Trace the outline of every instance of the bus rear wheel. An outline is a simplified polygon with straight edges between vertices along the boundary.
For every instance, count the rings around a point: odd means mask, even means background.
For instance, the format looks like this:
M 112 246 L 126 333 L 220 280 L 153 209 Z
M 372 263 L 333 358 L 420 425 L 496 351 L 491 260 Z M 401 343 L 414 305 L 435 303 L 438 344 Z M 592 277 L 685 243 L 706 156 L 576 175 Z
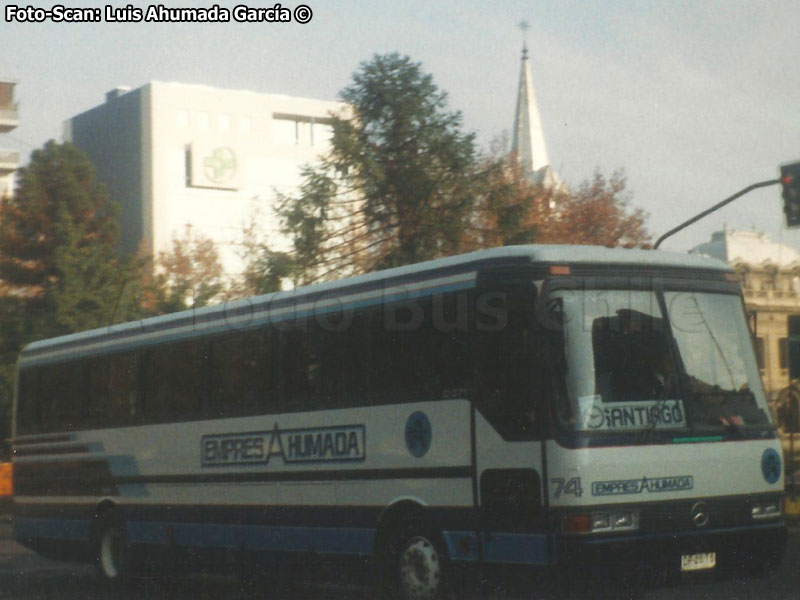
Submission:
M 130 575 L 129 546 L 122 521 L 113 513 L 108 513 L 101 517 L 97 525 L 96 548 L 96 555 L 98 574 L 103 583 L 113 586 L 122 586 L 128 582 Z

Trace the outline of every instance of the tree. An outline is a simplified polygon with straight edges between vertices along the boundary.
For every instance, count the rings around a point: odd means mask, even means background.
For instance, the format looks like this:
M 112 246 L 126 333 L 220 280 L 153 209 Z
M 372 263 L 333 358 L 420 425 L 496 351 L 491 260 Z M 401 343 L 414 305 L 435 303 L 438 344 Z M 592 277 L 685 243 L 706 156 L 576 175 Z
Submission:
M 291 277 L 298 284 L 339 275 L 407 264 L 459 252 L 462 246 L 462 231 L 469 221 L 478 183 L 473 135 L 461 131 L 461 113 L 447 111 L 447 95 L 439 90 L 419 64 L 397 54 L 377 55 L 354 74 L 352 83 L 341 92 L 341 97 L 353 110 L 349 119 L 333 115 L 331 151 L 318 168 L 306 168 L 298 195 L 280 197 L 278 212 L 284 232 L 292 241 L 290 254 L 274 253 L 264 261 L 265 273 L 285 272 L 287 255 L 292 260 Z
M 0 278 L 7 288 L 7 299 L 24 306 L 28 324 L 36 323 L 36 333 L 47 336 L 59 335 L 108 324 L 113 308 L 118 302 L 122 281 L 132 275 L 132 262 L 120 259 L 114 247 L 119 233 L 118 206 L 111 202 L 103 186 L 96 180 L 93 167 L 86 156 L 71 144 L 59 144 L 52 141 L 32 154 L 30 164 L 18 172 L 18 188 L 12 198 L 0 206 Z
M 625 176 L 620 172 L 614 173 L 609 180 L 599 173 L 595 173 L 591 181 L 585 182 L 574 191 L 565 185 L 553 189 L 533 184 L 526 177 L 513 156 L 486 159 L 482 170 L 484 189 L 477 203 L 471 227 L 465 231 L 465 243 L 480 248 L 523 243 L 556 244 L 579 244 L 613 246 L 627 246 L 646 245 L 652 239 L 645 227 L 646 214 L 642 209 L 630 207 L 630 196 L 625 187 Z
M 148 261 L 144 268 L 142 290 L 138 305 L 144 314 L 161 314 L 205 306 L 222 298 L 226 291 L 226 282 L 216 246 L 213 240 L 204 236 L 192 233 L 191 227 L 187 225 L 183 238 L 173 237 L 171 250 L 159 252 L 157 259 Z
M 421 69 L 420 65 L 394 53 L 364 62 L 340 96 L 352 109 L 349 118 L 333 115 L 331 150 L 318 167 L 308 167 L 303 171 L 300 189 L 296 195 L 279 195 L 277 211 L 283 233 L 290 241 L 289 251 L 277 251 L 272 244 L 258 244 L 248 262 L 247 279 L 250 289 L 262 292 L 277 290 L 287 279 L 296 285 L 455 254 L 463 250 L 512 244 L 535 243 L 636 244 L 650 240 L 644 226 L 645 215 L 640 209 L 631 209 L 622 174 L 614 174 L 609 181 L 599 174 L 573 192 L 565 186 L 553 189 L 530 183 L 512 155 L 489 157 L 478 163 L 472 135 L 461 131 L 461 114 L 447 111 L 447 97 Z
M 130 306 L 129 297 L 135 293 L 135 286 L 125 286 L 126 279 L 136 279 L 135 263 L 118 257 L 115 247 L 119 229 L 117 224 L 118 208 L 109 198 L 103 186 L 96 180 L 93 167 L 87 157 L 74 146 L 50 141 L 43 148 L 33 152 L 30 163 L 18 172 L 18 184 L 14 195 L 0 205 L 0 273 L 4 294 L 0 301 L 0 377 L 3 385 L 10 388 L 17 355 L 23 345 L 31 341 L 106 325 L 129 317 L 125 309 L 115 313 L 116 308 Z
M 640 246 L 648 244 L 652 239 L 645 226 L 647 215 L 644 210 L 630 207 L 630 196 L 626 189 L 624 173 L 616 172 L 608 179 L 596 172 L 591 180 L 583 183 L 576 191 L 559 194 L 555 201 L 555 210 L 551 217 L 540 223 L 537 229 L 539 243 L 563 243 L 614 246 Z
M 466 248 L 486 248 L 509 245 L 533 243 L 536 239 L 539 224 L 545 220 L 544 207 L 549 205 L 552 194 L 540 186 L 535 185 L 525 178 L 521 167 L 516 160 L 512 160 L 507 156 L 485 158 L 480 172 L 482 185 L 481 192 L 477 197 L 470 222 L 463 234 L 463 242 Z

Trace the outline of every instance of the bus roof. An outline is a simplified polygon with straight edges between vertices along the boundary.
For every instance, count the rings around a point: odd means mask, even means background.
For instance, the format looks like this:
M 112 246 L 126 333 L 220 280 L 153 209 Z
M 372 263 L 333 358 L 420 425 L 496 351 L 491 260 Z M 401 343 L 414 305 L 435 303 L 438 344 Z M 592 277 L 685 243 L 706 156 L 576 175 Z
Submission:
M 201 322 L 228 321 L 229 316 L 247 312 L 251 315 L 262 307 L 271 310 L 286 301 L 295 303 L 303 297 L 367 287 L 391 280 L 411 280 L 416 275 L 437 275 L 441 272 L 456 272 L 471 267 L 478 268 L 485 262 L 495 263 L 515 259 L 528 259 L 532 265 L 604 265 L 732 272 L 732 268 L 720 260 L 693 255 L 653 250 L 611 248 L 596 246 L 559 245 L 520 245 L 481 250 L 459 255 L 356 276 L 251 298 L 124 323 L 34 342 L 23 348 L 20 362 L 25 362 L 26 356 L 48 354 L 57 347 L 77 348 L 91 344 L 100 338 L 137 337 L 160 330 L 184 327 L 187 323 L 193 326 Z M 443 285 L 442 289 L 454 289 Z

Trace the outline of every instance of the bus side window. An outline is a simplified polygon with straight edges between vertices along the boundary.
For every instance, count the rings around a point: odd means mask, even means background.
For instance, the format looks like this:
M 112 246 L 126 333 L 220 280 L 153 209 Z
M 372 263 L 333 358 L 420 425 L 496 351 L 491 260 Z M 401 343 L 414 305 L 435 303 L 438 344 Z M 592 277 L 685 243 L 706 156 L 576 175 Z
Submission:
M 87 388 L 87 381 L 85 363 L 78 361 L 51 365 L 43 368 L 39 385 L 39 400 L 42 404 L 42 414 L 48 415 L 47 422 L 43 423 L 45 430 L 60 429 L 73 429 L 83 424 L 83 410 Z
M 392 331 L 385 324 L 386 320 L 382 311 L 370 311 L 367 313 L 368 341 L 370 351 L 365 369 L 368 379 L 368 393 L 372 402 L 379 403 L 388 399 L 399 382 L 396 373 L 396 355 L 398 351 L 400 340 L 396 331 Z
M 110 394 L 110 359 L 107 357 L 95 357 L 87 360 L 88 370 L 88 390 L 86 402 L 87 407 L 86 416 L 91 424 L 95 424 L 103 420 L 113 416 L 109 414 Z
M 505 440 L 527 440 L 538 439 L 544 431 L 545 404 L 544 383 L 540 375 L 543 367 L 541 347 L 544 343 L 543 331 L 536 324 L 534 316 L 534 288 L 526 286 L 514 286 L 506 289 L 487 292 L 492 294 L 491 310 L 504 316 L 496 327 L 477 327 L 475 357 L 477 397 L 477 408 Z
M 144 408 L 147 419 L 162 420 L 199 418 L 207 391 L 207 342 L 200 340 L 191 340 L 151 348 L 145 353 L 144 370 Z
M 275 397 L 276 392 L 273 344 L 273 331 L 268 327 L 263 327 L 256 330 L 249 330 L 243 334 L 243 350 L 245 354 L 243 362 L 244 378 L 246 388 L 242 397 L 242 410 L 248 414 L 256 414 L 260 412 L 272 412 L 275 408 Z
M 88 377 L 88 390 L 86 398 L 86 416 L 88 424 L 92 426 L 119 426 L 128 424 L 137 413 L 138 379 L 137 354 L 129 352 L 91 358 L 87 361 Z
M 461 398 L 467 395 L 471 379 L 471 365 L 468 330 L 467 297 L 446 293 L 383 306 L 382 314 L 375 313 L 370 323 L 369 358 L 370 391 L 389 402 L 409 402 L 450 398 Z
M 275 410 L 274 400 L 271 396 L 273 392 L 270 330 L 266 327 L 254 330 L 241 331 L 215 339 L 210 343 L 209 358 L 209 366 L 211 381 L 209 400 L 206 412 L 213 417 L 220 417 L 238 415 L 251 415 Z
M 40 432 L 42 427 L 41 418 L 41 397 L 39 393 L 39 377 L 41 370 L 40 368 L 28 368 L 21 371 L 19 376 L 18 405 L 17 409 L 18 411 L 17 419 L 19 427 L 19 434 L 31 434 Z
M 140 355 L 134 352 L 127 352 L 113 355 L 109 357 L 109 373 L 108 382 L 109 388 L 108 405 L 107 409 L 109 418 L 115 423 L 127 423 L 140 413 L 139 398 L 139 370 Z
M 310 406 L 308 401 L 314 394 L 314 384 L 316 380 L 318 364 L 307 330 L 309 323 L 301 322 L 281 331 L 282 381 L 281 411 L 289 412 L 302 410 Z
M 432 326 L 429 330 L 430 334 L 429 357 L 433 373 L 432 383 L 435 387 L 434 391 L 437 398 L 466 398 L 471 392 L 473 367 L 469 328 L 469 295 L 465 292 L 436 294 L 432 300 Z
M 319 359 L 320 377 L 319 393 L 321 405 L 325 408 L 335 408 L 345 406 L 357 406 L 365 404 L 365 373 L 364 362 L 369 355 L 367 348 L 368 342 L 365 313 L 359 312 L 344 312 L 326 316 L 325 320 L 319 320 L 315 341 Z
M 432 378 L 434 374 L 430 358 L 431 347 L 430 332 L 430 298 L 421 298 L 383 305 L 381 310 L 373 313 L 370 320 L 370 394 L 376 403 L 411 402 L 431 399 Z

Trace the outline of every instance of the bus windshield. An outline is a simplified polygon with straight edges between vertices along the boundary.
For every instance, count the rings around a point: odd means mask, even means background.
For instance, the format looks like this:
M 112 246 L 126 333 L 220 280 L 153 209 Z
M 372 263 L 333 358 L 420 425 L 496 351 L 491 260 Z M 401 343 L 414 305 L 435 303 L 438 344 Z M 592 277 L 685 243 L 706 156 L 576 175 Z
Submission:
M 694 433 L 731 431 L 741 433 L 747 429 L 772 427 L 753 352 L 740 298 L 731 294 L 690 291 L 591 290 L 563 290 L 552 293 L 562 311 L 566 394 L 557 412 L 563 425 L 573 430 L 589 432 L 675 430 Z

